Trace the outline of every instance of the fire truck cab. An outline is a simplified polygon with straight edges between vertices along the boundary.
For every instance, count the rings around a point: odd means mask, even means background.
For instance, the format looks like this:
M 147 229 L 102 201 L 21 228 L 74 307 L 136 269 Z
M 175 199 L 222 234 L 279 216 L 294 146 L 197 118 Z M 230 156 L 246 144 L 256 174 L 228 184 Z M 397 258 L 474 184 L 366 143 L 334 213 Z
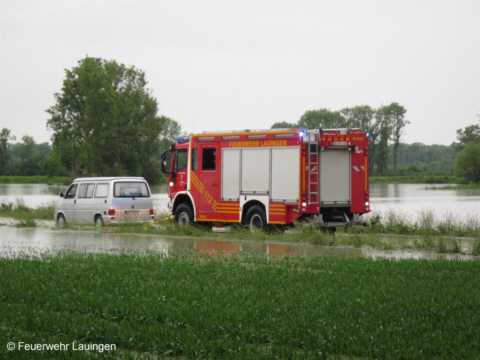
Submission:
M 297 129 L 249 130 L 225 132 L 207 132 L 177 139 L 170 149 L 162 153 L 162 171 L 169 174 L 168 194 L 169 198 L 169 208 L 179 224 L 186 225 L 194 222 L 239 223 L 246 225 L 252 230 L 264 228 L 267 224 L 288 225 L 299 219 L 311 219 L 332 233 L 338 227 L 365 225 L 360 219 L 361 215 L 370 212 L 368 163 L 369 133 L 356 129 L 307 130 Z

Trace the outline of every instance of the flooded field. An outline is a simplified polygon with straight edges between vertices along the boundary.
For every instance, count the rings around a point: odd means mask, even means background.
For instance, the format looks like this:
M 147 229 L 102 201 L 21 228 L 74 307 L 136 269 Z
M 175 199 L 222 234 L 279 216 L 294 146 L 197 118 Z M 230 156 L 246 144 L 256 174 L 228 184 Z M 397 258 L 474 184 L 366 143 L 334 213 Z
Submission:
M 47 205 L 54 205 L 59 199 L 59 193 L 64 192 L 68 189 L 68 185 L 53 184 L 55 185 L 39 184 L 0 184 L 0 203 L 14 203 L 21 202 L 27 206 L 34 208 Z M 153 185 L 151 189 L 155 208 L 160 211 L 167 210 L 167 206 L 168 198 L 166 192 L 166 185 Z
M 95 253 L 145 252 L 152 251 L 168 255 L 173 252 L 195 251 L 202 255 L 220 256 L 232 256 L 236 253 L 242 253 L 271 256 L 282 255 L 300 257 L 358 257 L 362 258 L 425 259 L 439 258 L 454 259 L 472 259 L 479 258 L 467 254 L 472 252 L 473 240 L 466 239 L 459 240 L 463 251 L 456 254 L 442 254 L 420 250 L 386 250 L 363 247 L 324 246 L 311 244 L 297 243 L 266 242 L 239 240 L 230 240 L 182 237 L 135 234 L 124 234 L 44 228 L 18 228 L 3 225 L 0 229 L 0 257 L 33 256 L 46 253 L 72 252 Z M 392 243 L 407 241 L 405 237 L 396 236 L 390 236 L 388 240 Z
M 393 211 L 408 215 L 415 216 L 420 212 L 429 211 L 434 211 L 437 217 L 453 216 L 464 219 L 468 217 L 480 217 L 480 189 L 468 190 L 430 190 L 433 185 L 415 184 L 374 184 L 370 186 L 372 215 L 389 211 Z M 0 184 L 0 203 L 22 201 L 26 206 L 35 208 L 39 206 L 55 204 L 59 198 L 58 193 L 66 191 L 67 186 L 63 185 L 29 184 Z M 166 185 L 155 185 L 151 187 L 153 195 L 154 206 L 157 211 L 167 211 L 167 204 Z
M 167 253 L 187 249 L 195 249 L 200 252 L 219 252 L 226 253 L 243 252 L 269 255 L 278 254 L 300 256 L 332 256 L 343 257 L 347 256 L 376 258 L 381 257 L 401 259 L 406 258 L 474 258 L 470 255 L 476 239 L 455 239 L 455 244 L 458 248 L 457 254 L 437 254 L 433 252 L 415 250 L 387 250 L 365 247 L 320 246 L 316 245 L 256 242 L 248 241 L 230 241 L 188 239 L 161 235 L 119 234 L 100 232 L 78 231 L 54 229 L 54 221 L 36 221 L 37 228 L 15 228 L 19 221 L 12 219 L 0 218 L 0 256 L 16 256 L 22 254 L 36 254 L 45 252 L 76 251 L 103 253 L 126 251 L 146 251 L 150 250 Z M 471 219 L 478 222 L 480 218 L 480 190 L 429 190 L 426 185 L 417 185 L 391 184 L 391 185 L 371 185 L 371 202 L 373 211 L 368 217 L 391 212 L 413 221 L 425 212 L 429 212 L 438 219 L 450 218 L 455 224 Z M 24 185 L 0 184 L 0 202 L 23 202 L 26 206 L 33 207 L 56 203 L 59 193 L 67 188 L 63 185 L 30 184 Z M 167 198 L 165 186 L 152 186 L 155 209 L 160 212 L 167 211 Z M 382 241 L 394 244 L 407 241 L 416 241 L 402 237 L 384 238 Z M 399 247 L 415 249 L 415 245 Z M 390 246 L 395 249 L 400 246 Z
M 372 215 L 379 212 L 393 211 L 407 215 L 416 216 L 421 212 L 432 211 L 438 218 L 453 217 L 460 219 L 472 218 L 473 217 L 480 218 L 480 189 L 456 190 L 431 190 L 432 187 L 444 185 L 406 184 L 375 184 L 370 186 Z

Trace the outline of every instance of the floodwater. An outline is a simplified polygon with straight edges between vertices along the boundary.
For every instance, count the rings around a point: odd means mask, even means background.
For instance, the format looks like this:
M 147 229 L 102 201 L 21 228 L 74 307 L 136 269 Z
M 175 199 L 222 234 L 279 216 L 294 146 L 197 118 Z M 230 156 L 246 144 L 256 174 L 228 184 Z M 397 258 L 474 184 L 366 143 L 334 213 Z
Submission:
M 132 251 L 136 253 L 143 253 L 151 251 L 168 255 L 172 253 L 190 251 L 202 255 L 230 257 L 239 252 L 243 253 L 270 256 L 294 256 L 309 257 L 320 256 L 404 259 L 432 259 L 436 258 L 457 259 L 473 259 L 477 258 L 470 255 L 460 254 L 441 254 L 417 250 L 385 250 L 370 248 L 361 248 L 333 246 L 324 246 L 309 244 L 290 244 L 274 242 L 266 242 L 235 240 L 201 239 L 144 234 L 117 234 L 89 231 L 81 231 L 47 228 L 18 228 L 7 226 L 0 226 L 0 257 L 12 257 L 35 256 L 43 254 L 56 254 L 62 252 L 103 253 L 115 254 Z M 466 247 L 472 246 L 465 240 Z
M 34 208 L 53 205 L 59 200 L 59 193 L 64 192 L 68 189 L 68 185 L 64 185 L 56 184 L 52 185 L 42 184 L 0 184 L 0 203 L 13 203 L 14 205 L 21 203 L 29 207 Z M 167 211 L 168 198 L 166 192 L 166 185 L 156 185 L 151 186 L 152 196 L 155 209 L 162 211 Z
M 422 212 L 433 211 L 437 217 L 453 216 L 462 219 L 474 217 L 480 217 L 480 189 L 458 190 L 431 190 L 432 187 L 441 185 L 409 184 L 372 184 L 370 188 L 370 201 L 373 215 L 389 211 L 415 216 Z M 21 202 L 27 206 L 33 208 L 41 206 L 54 204 L 58 201 L 60 192 L 65 192 L 69 186 L 64 185 L 30 184 L 0 184 L 0 203 L 14 203 Z M 155 185 L 151 187 L 155 210 L 160 211 L 167 211 L 168 198 L 166 194 L 166 185 Z
M 463 219 L 480 218 L 480 189 L 456 190 L 433 190 L 430 188 L 445 186 L 443 185 L 407 184 L 375 184 L 370 186 L 370 198 L 372 214 L 393 211 L 397 213 L 405 214 L 415 216 L 423 212 L 433 212 L 437 218 L 453 217 L 459 219 Z
M 200 252 L 215 252 L 230 253 L 238 251 L 269 255 L 276 254 L 303 256 L 340 256 L 404 258 L 430 258 L 434 257 L 461 258 L 473 258 L 468 255 L 444 255 L 421 251 L 397 250 L 382 250 L 366 248 L 329 247 L 306 244 L 287 244 L 241 241 L 230 241 L 187 239 L 183 238 L 132 234 L 112 234 L 101 232 L 72 231 L 54 228 L 53 220 L 37 223 L 38 228 L 14 228 L 15 220 L 2 218 L 0 222 L 0 256 L 15 256 L 23 254 L 34 254 L 46 252 L 71 251 L 98 252 L 139 251 L 152 250 L 167 253 L 176 249 L 196 249 Z M 431 190 L 429 185 L 395 184 L 381 185 L 371 185 L 370 203 L 373 211 L 367 216 L 373 216 L 387 212 L 393 212 L 411 217 L 413 221 L 423 212 L 431 212 L 440 220 L 449 217 L 461 220 L 480 219 L 480 190 Z M 0 184 L 0 203 L 21 203 L 32 208 L 54 204 L 59 199 L 58 194 L 66 191 L 68 186 L 62 185 L 30 184 Z M 151 186 L 155 210 L 162 212 L 167 211 L 166 186 Z M 462 252 L 469 253 L 472 246 L 467 240 L 461 240 Z

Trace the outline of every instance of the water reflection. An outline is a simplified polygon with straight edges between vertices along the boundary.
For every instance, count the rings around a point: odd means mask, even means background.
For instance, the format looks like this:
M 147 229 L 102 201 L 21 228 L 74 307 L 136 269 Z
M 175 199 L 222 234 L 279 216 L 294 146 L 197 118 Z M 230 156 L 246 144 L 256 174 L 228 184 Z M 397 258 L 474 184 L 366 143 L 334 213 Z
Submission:
M 34 256 L 46 253 L 54 254 L 66 251 L 71 251 L 89 253 L 117 253 L 125 251 L 132 251 L 144 253 L 150 251 L 160 252 L 168 255 L 172 252 L 195 251 L 201 255 L 216 257 L 231 257 L 240 252 L 254 254 L 265 255 L 274 257 L 281 256 L 294 256 L 309 257 L 318 256 L 384 258 L 400 259 L 411 258 L 415 259 L 426 258 L 455 258 L 472 259 L 472 256 L 457 254 L 438 254 L 424 251 L 410 250 L 386 250 L 367 248 L 337 247 L 306 244 L 271 243 L 251 241 L 235 241 L 211 239 L 179 238 L 154 235 L 130 234 L 114 234 L 110 233 L 34 228 L 17 228 L 2 226 L 0 230 L 0 257 Z

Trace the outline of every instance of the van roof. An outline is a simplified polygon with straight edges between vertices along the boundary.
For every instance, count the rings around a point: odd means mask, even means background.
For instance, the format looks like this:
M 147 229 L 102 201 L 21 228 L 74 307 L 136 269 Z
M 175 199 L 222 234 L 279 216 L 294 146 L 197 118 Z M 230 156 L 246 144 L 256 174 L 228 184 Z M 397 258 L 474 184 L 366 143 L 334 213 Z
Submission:
M 93 181 L 103 181 L 122 180 L 137 180 L 135 181 L 141 180 L 145 181 L 146 180 L 142 177 L 85 177 L 83 178 L 77 178 L 72 181 L 76 182 Z

